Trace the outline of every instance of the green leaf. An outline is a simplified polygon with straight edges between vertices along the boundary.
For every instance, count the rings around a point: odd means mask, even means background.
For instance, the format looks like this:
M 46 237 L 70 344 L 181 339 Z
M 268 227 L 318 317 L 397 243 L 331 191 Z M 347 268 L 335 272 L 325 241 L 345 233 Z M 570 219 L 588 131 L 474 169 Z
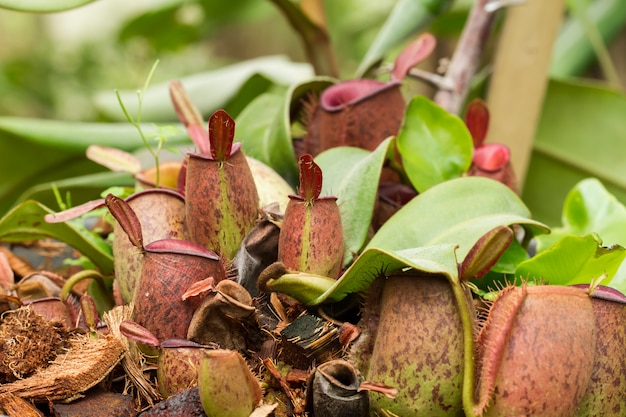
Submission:
M 444 244 L 397 251 L 388 251 L 377 248 L 371 248 L 364 251 L 334 285 L 311 301 L 309 305 L 316 305 L 327 302 L 337 302 L 344 298 L 347 294 L 365 291 L 373 281 L 382 274 L 387 274 L 409 268 L 428 274 L 440 274 L 446 277 L 449 281 L 454 282 L 458 281 L 457 262 L 455 252 L 456 245 Z
M 594 177 L 602 181 L 605 187 L 621 201 L 626 203 L 626 166 L 623 162 L 623 157 L 626 153 L 626 94 L 589 81 L 559 81 L 551 80 L 548 87 L 536 136 L 533 146 L 533 153 L 528 170 L 522 197 L 532 212 L 535 218 L 551 225 L 560 225 L 561 208 L 568 191 L 584 178 Z
M 293 63 L 281 56 L 270 56 L 250 60 L 238 63 L 208 72 L 196 74 L 181 78 L 180 80 L 192 101 L 206 118 L 209 115 L 219 108 L 225 108 L 230 101 L 239 101 L 238 96 L 243 95 L 248 102 L 261 93 L 258 81 L 250 86 L 253 94 L 241 88 L 252 78 L 259 75 L 271 82 L 262 82 L 266 87 L 272 84 L 289 85 L 309 79 L 314 75 L 309 65 L 300 63 Z M 169 96 L 168 82 L 151 85 L 145 92 L 142 108 L 142 119 L 157 122 L 178 120 Z M 125 116 L 121 110 L 113 92 L 101 92 L 94 97 L 96 107 L 108 118 L 112 120 L 125 120 Z M 138 105 L 136 90 L 130 91 L 121 91 L 120 95 L 130 114 L 136 114 Z M 236 113 L 229 108 L 225 109 L 235 117 Z
M 265 93 L 253 100 L 243 111 L 236 120 L 236 139 L 242 143 L 244 153 L 270 166 L 291 184 L 297 184 L 297 167 L 290 134 L 289 125 L 285 123 L 283 112 L 285 97 L 275 94 Z
M 76 8 L 93 2 L 95 0 L 0 0 L 0 8 L 3 8 L 17 11 L 42 13 L 57 12 Z
M 184 4 L 181 0 L 173 3 L 169 2 L 150 9 L 126 22 L 119 32 L 119 40 L 122 42 L 128 42 L 134 39 L 139 38 L 150 45 L 158 56 L 166 52 L 179 50 L 201 39 L 203 34 L 201 28 L 196 24 L 191 24 L 180 18 Z M 160 29 L 157 31 L 153 30 L 156 26 Z
M 99 173 L 77 176 L 50 182 L 35 185 L 27 189 L 15 200 L 19 203 L 28 200 L 35 200 L 50 207 L 55 207 L 56 200 L 52 190 L 56 187 L 62 196 L 69 192 L 73 206 L 95 199 L 101 196 L 102 191 L 110 187 L 134 187 L 136 182 L 134 177 L 130 174 L 125 172 L 112 172 L 107 171 Z
M 530 218 L 530 212 L 518 196 L 506 186 L 496 181 L 480 177 L 463 177 L 439 184 L 414 198 L 388 220 L 374 236 L 366 248 L 380 248 L 386 250 L 396 250 L 441 244 L 458 244 L 457 257 L 462 261 L 473 246 L 483 235 L 496 227 L 520 224 L 529 232 L 535 234 L 548 232 L 548 227 Z
M 408 105 L 402 126 L 397 136 L 397 146 L 401 156 L 406 173 L 414 187 L 420 192 L 440 183 L 460 176 L 469 169 L 472 160 L 473 144 L 472 138 L 465 124 L 458 116 L 451 114 L 440 107 L 424 96 L 416 96 Z
M 317 297 L 324 293 L 334 286 L 335 280 L 329 277 L 303 272 L 299 272 L 291 273 L 287 271 L 281 275 L 278 275 L 267 281 L 263 289 L 264 292 L 279 292 L 285 294 L 306 305 L 311 305 Z
M 260 280 L 266 287 L 265 291 L 278 291 L 290 296 L 306 305 L 318 305 L 324 303 L 341 301 L 347 294 L 365 291 L 377 277 L 399 271 L 404 271 L 410 268 L 428 274 L 439 274 L 444 276 L 452 283 L 458 283 L 458 272 L 455 251 L 456 245 L 447 244 L 427 247 L 416 248 L 399 251 L 387 251 L 376 248 L 372 248 L 363 252 L 338 280 L 334 281 L 326 277 L 304 273 L 291 273 L 278 264 L 271 266 L 264 271 Z
M 18 205 L 4 216 L 0 221 L 0 241 L 7 242 L 20 242 L 45 238 L 53 238 L 61 241 L 73 247 L 90 259 L 100 269 L 103 274 L 107 275 L 113 273 L 113 259 L 110 246 L 96 234 L 89 231 L 76 222 L 56 223 L 45 223 L 44 216 L 54 212 L 45 206 L 33 200 L 28 200 Z
M 322 195 L 333 195 L 338 197 L 337 202 L 340 210 L 344 235 L 344 266 L 352 262 L 353 258 L 362 248 L 366 240 L 373 214 L 378 188 L 379 180 L 386 154 L 391 144 L 391 139 L 386 139 L 372 152 L 358 148 L 348 147 L 333 148 L 319 154 L 315 159 L 322 169 L 324 176 Z
M 525 248 L 515 239 L 511 243 L 511 244 L 498 260 L 498 262 L 491 268 L 491 272 L 503 274 L 508 274 L 513 275 L 517 266 L 522 262 L 529 259 L 529 255 Z M 542 237 L 546 235 L 540 235 L 536 237 Z
M 581 21 L 571 14 L 568 19 L 564 21 L 558 36 L 554 44 L 550 75 L 556 77 L 564 77 L 580 75 L 595 59 L 594 49 Z M 589 3 L 585 12 L 588 18 L 594 23 L 605 44 L 609 44 L 624 26 L 626 19 L 626 4 L 621 0 L 594 0 Z
M 137 129 L 127 122 L 121 123 L 100 123 L 70 122 L 53 120 L 11 117 L 0 117 L 0 139 L 4 141 L 4 136 L 8 134 L 16 136 L 19 140 L 69 151 L 75 151 L 83 153 L 89 145 L 96 144 L 129 151 L 135 150 L 144 146 L 137 132 Z M 168 144 L 185 143 L 189 142 L 184 128 L 180 126 L 178 135 L 168 138 Z M 147 135 L 154 136 L 158 134 L 158 129 L 151 124 L 142 124 L 142 128 Z
M 626 246 L 626 207 L 615 198 L 602 184 L 598 179 L 590 178 L 580 182 L 569 192 L 563 206 L 562 219 L 563 226 L 559 228 L 553 228 L 551 235 L 537 236 L 537 248 L 539 252 L 545 250 L 567 235 L 575 235 L 580 236 L 592 233 L 597 233 L 605 243 Z
M 410 36 L 420 32 L 425 27 L 438 15 L 447 9 L 453 2 L 449 0 L 400 0 L 396 4 L 363 58 L 356 72 L 355 78 L 362 78 L 372 67 L 378 63 L 389 50 Z
M 524 279 L 543 279 L 548 283 L 554 285 L 588 284 L 605 273 L 609 280 L 613 277 L 626 256 L 626 249 L 620 246 L 603 247 L 597 236 L 591 234 L 582 237 L 576 236 L 564 236 L 550 248 L 523 262 L 517 267 L 515 275 Z M 624 293 L 626 287 L 617 288 Z
M 112 124 L 102 123 L 85 123 L 11 117 L 0 117 L 0 152 L 3 162 L 0 166 L 0 215 L 4 214 L 18 199 L 29 195 L 24 192 L 39 184 L 56 182 L 74 177 L 102 172 L 104 168 L 86 159 L 85 152 L 88 146 L 94 144 L 130 151 L 143 147 L 142 141 L 135 128 L 127 123 Z M 98 197 L 100 190 L 94 190 L 92 185 L 79 189 L 80 197 L 73 199 L 76 204 Z M 178 128 L 179 134 L 168 139 L 167 145 L 188 144 L 189 140 L 183 128 Z M 145 132 L 158 132 L 154 126 L 144 125 Z
M 268 93 L 261 95 L 251 102 L 236 119 L 236 139 L 241 141 L 246 154 L 270 166 L 294 187 L 298 186 L 298 169 L 292 143 L 292 114 L 297 114 L 303 103 L 310 95 L 317 94 L 334 83 L 332 79 L 319 77 L 303 83 L 291 86 L 284 96 Z

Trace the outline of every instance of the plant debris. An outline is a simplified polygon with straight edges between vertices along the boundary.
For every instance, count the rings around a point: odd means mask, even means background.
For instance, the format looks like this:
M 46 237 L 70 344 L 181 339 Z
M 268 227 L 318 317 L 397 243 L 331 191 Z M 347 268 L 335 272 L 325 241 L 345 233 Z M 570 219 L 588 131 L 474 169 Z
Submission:
M 58 354 L 49 366 L 39 370 L 29 377 L 0 386 L 0 394 L 10 393 L 34 402 L 63 401 L 71 401 L 81 397 L 83 393 L 103 380 L 120 361 L 124 352 L 124 346 L 118 337 L 108 335 L 94 340 L 87 335 L 77 334 L 68 338 L 69 345 L 65 352 Z
M 6 312 L 3 316 L 0 325 L 0 338 L 1 342 L 0 355 L 0 382 L 6 383 L 22 379 L 31 375 L 39 369 L 47 366 L 63 349 L 67 348 L 66 333 L 62 324 L 56 321 L 49 321 L 28 307 L 22 307 L 18 309 Z

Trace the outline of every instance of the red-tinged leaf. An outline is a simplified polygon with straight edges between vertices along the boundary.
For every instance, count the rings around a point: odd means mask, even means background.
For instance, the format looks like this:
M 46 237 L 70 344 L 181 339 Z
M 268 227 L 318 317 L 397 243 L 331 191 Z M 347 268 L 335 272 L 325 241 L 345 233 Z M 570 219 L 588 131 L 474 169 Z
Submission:
M 398 392 L 396 388 L 386 385 L 382 383 L 370 381 L 363 381 L 360 385 L 357 391 L 359 392 L 364 391 L 369 391 L 374 392 L 385 395 L 387 397 L 393 399 L 397 396 Z
M 179 120 L 184 124 L 187 129 L 188 134 L 198 149 L 201 154 L 209 154 L 209 141 L 208 132 L 203 128 L 204 121 L 200 112 L 190 99 L 180 81 L 175 80 L 171 82 L 169 88 L 170 96 Z
M 219 256 L 213 251 L 199 244 L 190 241 L 177 239 L 162 239 L 150 243 L 144 247 L 146 250 L 154 253 L 172 253 L 183 254 L 193 256 L 198 256 L 214 260 L 220 260 Z
M 23 303 L 19 297 L 10 295 L 0 294 L 0 301 L 3 301 L 8 303 L 12 303 L 18 306 L 22 306 L 24 304 Z
M 11 267 L 8 259 L 5 253 L 0 252 L 0 288 L 3 292 L 7 293 L 13 289 L 15 282 L 14 277 L 14 273 Z
M 130 172 L 128 173 L 135 174 L 142 170 L 141 163 L 136 157 L 128 152 L 115 148 L 98 145 L 90 145 L 86 151 L 86 157 L 91 160 L 113 171 Z
M 209 122 L 209 133 L 210 149 L 211 155 L 214 160 L 222 161 L 226 159 L 230 156 L 234 137 L 235 125 L 234 120 L 230 117 L 226 111 L 220 109 L 211 115 Z
M 407 46 L 397 57 L 391 75 L 391 82 L 401 82 L 409 71 L 410 69 L 429 56 L 436 46 L 436 39 L 432 34 L 424 33 L 417 39 Z
M 158 347 L 160 344 L 159 340 L 146 328 L 142 326 L 135 322 L 129 320 L 125 320 L 120 323 L 119 329 L 121 334 L 127 338 L 135 342 L 144 344 L 149 346 Z
M 195 342 L 190 340 L 184 339 L 168 339 L 164 341 L 159 345 L 163 348 L 206 348 L 207 346 Z
M 112 194 L 108 194 L 105 199 L 105 204 L 113 216 L 118 222 L 126 234 L 133 245 L 143 251 L 143 238 L 141 225 L 137 216 L 131 207 L 122 199 Z
M 504 225 L 496 227 L 485 234 L 480 238 L 470 250 L 462 262 L 459 267 L 459 277 L 463 280 L 478 278 L 485 276 L 502 255 L 510 246 L 514 238 L 514 234 L 511 228 Z
M 309 202 L 318 199 L 322 189 L 322 172 L 320 167 L 314 162 L 313 157 L 309 154 L 305 154 L 300 157 L 299 162 L 300 180 L 299 195 L 305 200 Z
M 199 296 L 204 294 L 210 291 L 215 291 L 215 281 L 214 277 L 210 277 L 194 283 L 193 283 L 182 296 L 182 300 L 185 301 L 190 298 Z
M 58 213 L 49 213 L 44 216 L 44 220 L 48 223 L 62 223 L 79 217 L 97 208 L 101 207 L 105 205 L 105 199 L 99 199 L 97 200 L 93 200 L 63 211 Z
M 466 112 L 465 119 L 465 123 L 472 137 L 475 146 L 481 146 L 486 136 L 489 124 L 490 115 L 485 102 L 478 98 L 469 103 Z
M 99 318 L 97 308 L 95 302 L 93 298 L 87 294 L 83 294 L 80 298 L 80 304 L 84 319 L 89 329 L 92 331 L 96 329 Z
M 357 326 L 349 322 L 344 322 L 341 326 L 339 330 L 339 341 L 342 347 L 346 348 L 354 341 L 360 336 L 361 332 Z
M 626 296 L 618 290 L 613 288 L 601 285 L 597 285 L 599 286 L 590 289 L 590 295 L 594 298 L 626 304 Z
M 189 158 L 187 155 L 183 161 L 183 162 L 180 169 L 178 178 L 177 183 L 177 192 L 181 194 L 184 198 L 185 194 L 186 180 L 186 175 Z

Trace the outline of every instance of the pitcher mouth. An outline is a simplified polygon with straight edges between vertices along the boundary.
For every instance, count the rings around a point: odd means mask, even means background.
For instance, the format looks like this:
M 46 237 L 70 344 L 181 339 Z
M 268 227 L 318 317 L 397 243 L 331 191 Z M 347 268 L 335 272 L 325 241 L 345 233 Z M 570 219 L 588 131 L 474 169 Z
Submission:
M 356 104 L 374 95 L 392 88 L 398 87 L 401 82 L 384 82 L 376 80 L 366 79 L 360 79 L 345 81 L 334 85 L 326 89 L 322 94 L 320 98 L 320 104 L 324 110 L 333 112 L 341 110 L 347 106 Z

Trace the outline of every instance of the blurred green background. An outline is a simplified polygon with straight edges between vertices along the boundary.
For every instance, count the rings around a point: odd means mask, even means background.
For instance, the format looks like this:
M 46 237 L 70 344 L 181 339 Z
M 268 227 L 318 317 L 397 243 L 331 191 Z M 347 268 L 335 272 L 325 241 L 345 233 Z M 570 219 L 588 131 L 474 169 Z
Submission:
M 243 72 L 235 90 L 226 93 L 220 88 L 195 91 L 194 101 L 206 97 L 205 117 L 213 111 L 213 102 L 220 102 L 235 118 L 254 97 L 269 91 L 283 91 L 290 84 L 312 78 L 314 72 L 306 65 L 294 65 L 306 61 L 301 40 L 274 2 L 255 0 L 101 0 L 70 10 L 53 13 L 30 13 L 0 9 L 0 161 L 0 213 L 4 213 L 18 201 L 33 197 L 48 203 L 55 201 L 48 184 L 76 175 L 106 171 L 84 158 L 84 149 L 90 142 L 113 145 L 131 151 L 142 147 L 136 132 L 126 122 L 113 93 L 117 89 L 127 92 L 123 96 L 130 106 L 156 59 L 160 61 L 151 83 L 155 88 L 173 79 L 191 78 L 236 65 L 267 56 L 283 56 L 285 62 L 264 62 L 263 76 Z M 568 191 L 584 177 L 598 177 L 622 202 L 626 202 L 626 64 L 626 2 L 618 0 L 569 0 L 554 54 L 549 85 L 522 197 L 537 219 L 559 226 L 562 204 Z M 393 1 L 325 0 L 323 4 L 330 40 L 342 79 L 351 78 L 393 10 L 412 3 L 435 4 L 431 1 Z M 446 4 L 425 29 L 438 36 L 436 55 L 420 66 L 433 72 L 453 51 L 473 1 L 459 0 Z M 176 121 L 166 95 L 146 95 L 144 122 L 168 123 Z M 495 34 L 488 43 L 479 79 L 487 78 L 502 20 L 498 18 Z M 435 89 L 419 82 L 405 82 L 404 91 L 408 98 L 416 94 L 432 95 Z M 606 80 L 607 60 L 600 66 L 590 39 L 596 39 L 608 54 L 613 79 Z M 96 194 L 89 186 L 71 188 L 75 204 Z M 414 35 L 386 50 L 384 62 L 390 62 Z M 46 124 L 45 120 L 100 123 L 96 125 Z M 171 145 L 188 143 L 183 130 L 170 141 Z M 100 183 L 87 179 L 99 190 L 110 184 L 110 178 Z M 111 127 L 103 130 L 102 125 L 111 122 Z M 0 0 L 0 5 L 16 0 Z M 589 25 L 581 25 L 581 15 Z M 480 82 L 474 93 L 480 94 Z
M 245 60 L 270 55 L 285 55 L 291 60 L 301 62 L 305 59 L 299 38 L 279 10 L 271 2 L 255 0 L 220 1 L 102 0 L 68 11 L 45 14 L 33 14 L 0 9 L 0 114 L 6 115 L 74 120 L 104 120 L 92 99 L 97 92 L 119 89 L 136 89 L 144 83 L 149 69 L 157 58 L 161 61 L 152 82 L 164 81 L 214 69 Z M 325 2 L 333 44 L 340 59 L 342 76 L 350 76 L 395 3 L 389 0 L 367 2 L 342 0 Z

